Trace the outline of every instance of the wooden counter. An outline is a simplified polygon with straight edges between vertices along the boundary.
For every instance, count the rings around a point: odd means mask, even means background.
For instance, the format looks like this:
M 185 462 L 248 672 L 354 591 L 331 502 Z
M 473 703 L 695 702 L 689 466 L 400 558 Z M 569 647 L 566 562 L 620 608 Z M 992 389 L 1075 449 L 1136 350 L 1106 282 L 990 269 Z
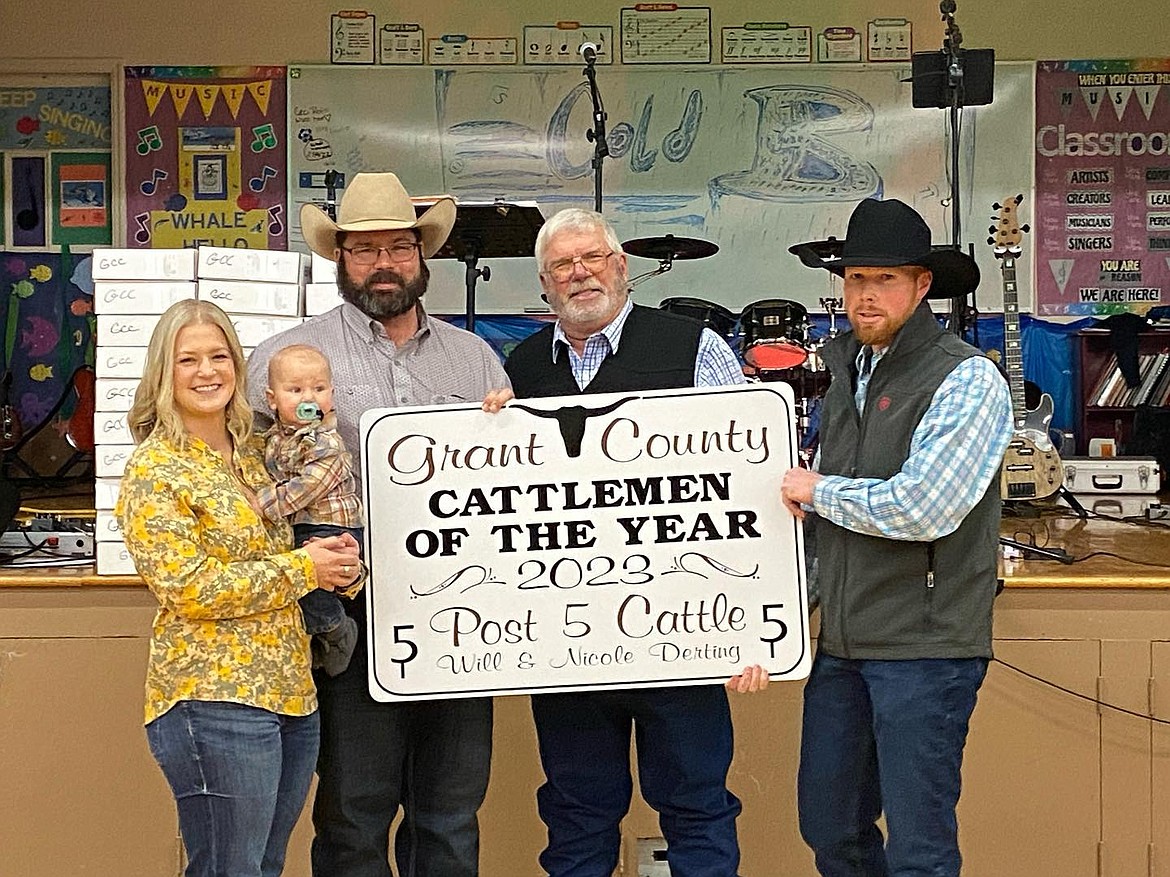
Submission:
M 972 877 L 1146 875 L 1170 877 L 1170 857 L 1150 851 L 1170 849 L 1170 729 L 1143 716 L 1170 720 L 1165 692 L 1170 686 L 1170 570 L 1139 566 L 1111 557 L 1096 557 L 1071 565 L 1035 560 L 1005 563 L 1006 591 L 995 601 L 995 662 L 980 693 L 963 766 L 964 788 L 959 810 L 965 873 Z M 155 600 L 135 576 L 99 577 L 85 567 L 4 569 L 0 575 L 0 771 L 6 793 L 0 800 L 0 877 L 85 873 L 146 877 L 179 877 L 183 866 L 173 800 L 148 750 L 142 728 L 142 687 Z M 763 694 L 732 698 L 737 748 L 728 783 L 744 802 L 739 824 L 744 874 L 816 877 L 810 855 L 799 838 L 794 801 L 800 736 L 802 683 L 774 684 Z M 542 779 L 527 697 L 496 698 L 495 759 L 487 801 L 480 812 L 482 877 L 537 877 L 544 830 L 536 815 L 535 792 Z M 1005 518 L 1003 536 L 1066 549 L 1076 558 L 1100 550 L 1147 562 L 1170 563 L 1170 539 L 1162 531 L 1096 519 L 1087 522 L 1051 512 L 1035 519 Z M 656 815 L 637 796 L 622 828 L 624 873 L 635 873 L 636 838 L 660 836 Z M 303 815 L 291 841 L 286 876 L 309 877 L 310 825 Z M 1122 706 L 1136 716 L 1097 706 L 1097 699 Z
M 1003 517 L 1001 536 L 1043 547 L 1061 547 L 1075 559 L 1097 552 L 1107 552 L 1116 556 L 1094 556 L 1068 565 L 1050 560 L 1021 559 L 1004 561 L 1002 573 L 1007 588 L 1078 588 L 1143 589 L 1170 588 L 1170 525 L 1139 526 L 1098 517 L 1078 518 L 1058 507 L 1043 508 L 1039 517 Z M 142 581 L 136 576 L 98 576 L 90 564 L 76 567 L 0 567 L 0 588 L 142 587 Z M 1163 568 L 1132 563 L 1119 558 L 1139 560 L 1147 564 L 1164 564 Z

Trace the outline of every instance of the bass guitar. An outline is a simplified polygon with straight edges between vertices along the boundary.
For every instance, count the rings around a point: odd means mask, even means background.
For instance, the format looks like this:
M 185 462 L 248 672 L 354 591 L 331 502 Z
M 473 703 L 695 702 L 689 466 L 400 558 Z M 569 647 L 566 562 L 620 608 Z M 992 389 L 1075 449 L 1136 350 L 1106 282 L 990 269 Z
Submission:
M 1063 484 L 1063 466 L 1048 433 L 1055 408 L 1052 397 L 1044 392 L 1036 409 L 1028 410 L 1026 406 L 1021 347 L 1018 297 L 1015 264 L 1022 251 L 1022 235 L 1030 229 L 1019 223 L 1017 210 L 1024 196 L 1018 195 L 993 206 L 998 212 L 995 224 L 991 226 L 988 241 L 1001 264 L 1004 306 L 1004 363 L 1011 393 L 1014 425 L 1014 432 L 1001 469 L 1001 495 L 1004 500 L 1018 501 L 1042 499 L 1057 493 Z

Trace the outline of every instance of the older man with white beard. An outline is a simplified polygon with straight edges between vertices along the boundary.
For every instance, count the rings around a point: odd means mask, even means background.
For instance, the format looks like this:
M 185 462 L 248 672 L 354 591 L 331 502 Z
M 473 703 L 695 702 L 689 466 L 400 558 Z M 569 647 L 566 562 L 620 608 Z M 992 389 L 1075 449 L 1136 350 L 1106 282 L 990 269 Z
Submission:
M 740 857 L 735 826 L 741 803 L 725 786 L 732 755 L 732 728 L 726 691 L 715 685 L 533 695 L 532 708 L 546 781 L 537 794 L 539 812 L 548 829 L 548 844 L 539 860 L 551 877 L 609 877 L 618 863 L 621 821 L 628 809 L 632 792 L 629 759 L 631 727 L 636 739 L 642 797 L 659 812 L 671 873 L 685 877 L 735 877 Z M 518 345 L 504 364 L 517 398 L 736 384 L 744 382 L 739 361 L 721 337 L 690 318 L 631 304 L 626 259 L 613 228 L 598 213 L 570 208 L 554 215 L 541 229 L 535 248 L 544 295 L 559 318 Z M 767 675 L 759 666 L 747 668 L 727 683 L 729 690 L 754 691 L 766 685 Z

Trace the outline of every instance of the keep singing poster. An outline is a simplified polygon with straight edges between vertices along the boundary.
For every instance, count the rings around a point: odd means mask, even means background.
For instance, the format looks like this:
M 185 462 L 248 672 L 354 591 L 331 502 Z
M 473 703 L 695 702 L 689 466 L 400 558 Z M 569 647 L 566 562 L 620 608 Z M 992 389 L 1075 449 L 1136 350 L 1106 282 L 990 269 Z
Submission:
M 1040 61 L 1036 73 L 1036 302 L 1038 315 L 1143 313 L 1170 300 L 1170 59 Z
M 286 172 L 285 119 L 286 98 L 285 67 L 207 68 L 127 67 L 126 72 L 126 152 L 127 240 L 129 246 L 175 248 L 199 245 L 287 250 L 285 211 Z

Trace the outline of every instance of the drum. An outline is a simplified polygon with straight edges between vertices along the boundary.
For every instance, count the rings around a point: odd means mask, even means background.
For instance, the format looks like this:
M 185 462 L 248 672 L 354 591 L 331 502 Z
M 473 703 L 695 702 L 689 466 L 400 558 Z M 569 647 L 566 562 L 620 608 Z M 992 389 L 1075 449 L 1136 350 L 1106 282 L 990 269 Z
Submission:
M 745 362 L 759 370 L 779 370 L 793 368 L 801 365 L 807 357 L 806 343 L 809 322 L 807 310 L 797 302 L 782 300 L 760 300 L 749 305 L 743 310 L 740 320 L 742 335 L 741 354 Z
M 671 297 L 660 301 L 659 309 L 696 319 L 705 326 L 710 328 L 717 334 L 725 338 L 733 334 L 737 317 L 728 309 L 718 304 L 695 298 L 683 297 Z

